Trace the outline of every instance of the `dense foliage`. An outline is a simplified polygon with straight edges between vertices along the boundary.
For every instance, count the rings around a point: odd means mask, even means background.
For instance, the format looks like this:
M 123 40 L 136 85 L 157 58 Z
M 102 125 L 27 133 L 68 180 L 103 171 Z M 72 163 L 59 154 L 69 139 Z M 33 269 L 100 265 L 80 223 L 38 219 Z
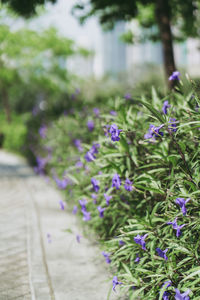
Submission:
M 103 255 L 107 263 L 111 264 L 114 273 L 113 288 L 120 284 L 121 295 L 126 295 L 131 299 L 198 299 L 200 294 L 199 281 L 200 266 L 199 257 L 199 184 L 200 180 L 199 149 L 199 129 L 200 125 L 199 110 L 200 101 L 193 89 L 187 96 L 180 93 L 172 93 L 167 97 L 160 99 L 153 88 L 151 99 L 126 97 L 108 101 L 107 107 L 93 110 L 85 109 L 74 111 L 71 115 L 63 116 L 57 121 L 39 131 L 42 149 L 35 149 L 38 164 L 35 171 L 41 174 L 50 174 L 58 187 L 64 192 L 67 202 L 73 206 L 73 213 L 78 213 L 86 224 L 97 234 L 104 250 Z

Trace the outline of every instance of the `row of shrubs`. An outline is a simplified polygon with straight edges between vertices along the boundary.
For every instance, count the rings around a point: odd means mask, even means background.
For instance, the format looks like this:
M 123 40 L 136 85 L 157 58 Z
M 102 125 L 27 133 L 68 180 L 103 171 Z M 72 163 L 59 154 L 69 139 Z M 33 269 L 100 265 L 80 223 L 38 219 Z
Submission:
M 87 231 L 95 232 L 101 245 L 105 262 L 110 265 L 113 273 L 112 284 L 112 290 L 119 289 L 122 296 L 131 299 L 161 300 L 174 299 L 178 300 L 199 299 L 200 291 L 200 239 L 199 235 L 200 225 L 199 211 L 200 189 L 199 135 L 200 123 L 200 116 L 199 112 L 200 102 L 197 94 L 191 85 L 189 93 L 184 95 L 180 80 L 178 92 L 173 92 L 161 99 L 153 88 L 151 98 L 137 98 L 128 93 L 124 98 L 108 99 L 106 105 L 97 107 L 77 105 L 75 109 L 63 114 L 56 120 L 52 122 L 41 123 L 34 137 L 39 137 L 39 148 L 32 138 L 28 143 L 36 158 L 37 164 L 34 170 L 39 174 L 51 177 L 59 189 L 63 190 L 63 194 L 72 212 L 80 217 L 82 223 L 88 224 Z M 61 201 L 61 210 L 65 207 Z M 74 103 L 79 100 L 75 96 Z

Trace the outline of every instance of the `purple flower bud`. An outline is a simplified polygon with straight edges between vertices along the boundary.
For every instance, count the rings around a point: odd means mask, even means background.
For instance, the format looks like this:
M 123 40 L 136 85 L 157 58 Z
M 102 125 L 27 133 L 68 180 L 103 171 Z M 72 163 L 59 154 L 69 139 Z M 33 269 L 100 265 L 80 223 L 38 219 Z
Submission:
M 175 203 L 179 205 L 181 208 L 183 215 L 185 216 L 187 212 L 186 205 L 186 204 L 190 199 L 189 197 L 186 201 L 184 198 L 176 198 Z
M 101 208 L 103 207 L 99 206 L 97 208 L 99 212 L 99 217 L 102 218 L 104 217 L 104 212 L 106 208 Z
M 190 300 L 190 297 L 188 296 L 191 291 L 191 290 L 188 289 L 187 291 L 182 294 L 180 292 L 176 287 L 175 292 L 176 292 L 175 296 L 175 300 Z
M 93 186 L 94 191 L 97 193 L 98 192 L 100 188 L 99 183 L 99 181 L 94 178 L 93 179 L 92 177 L 91 182 Z
M 112 181 L 112 187 L 116 187 L 114 188 L 119 189 L 121 185 L 121 181 L 119 175 L 117 173 L 113 176 Z
M 129 192 L 133 190 L 132 183 L 128 178 L 127 178 L 125 182 L 124 188 L 128 191 L 129 191 Z
M 163 252 L 160 248 L 156 248 L 156 250 L 159 256 L 165 259 L 166 260 L 168 260 L 168 256 L 167 258 L 166 253 L 168 250 L 169 249 L 165 249 Z
M 110 196 L 105 193 L 104 192 L 104 197 L 106 201 L 106 204 L 109 205 L 109 202 L 112 198 L 112 196 Z
M 79 208 L 75 205 L 74 205 L 72 213 L 75 214 L 77 213 L 78 209 Z
M 93 120 L 89 120 L 87 123 L 87 128 L 88 126 L 89 131 L 93 131 L 94 129 L 94 121 Z
M 46 125 L 42 125 L 39 129 L 39 133 L 42 139 L 43 137 L 43 139 L 46 138 L 47 130 L 47 126 Z
M 102 254 L 105 258 L 106 259 L 106 263 L 109 264 L 111 263 L 111 261 L 109 257 L 110 255 L 110 253 L 107 253 L 103 251 Z
M 146 249 L 146 245 L 145 238 L 149 235 L 147 234 L 143 235 L 145 236 L 140 236 L 139 233 L 135 238 L 134 236 L 134 240 L 137 244 L 141 245 L 143 250 L 148 250 Z
M 163 105 L 162 110 L 165 115 L 167 115 L 167 112 L 168 108 L 172 107 L 171 106 L 167 100 L 165 101 L 164 101 Z
M 65 205 L 67 205 L 61 200 L 59 200 L 60 209 L 63 210 L 65 209 Z
M 115 291 L 116 286 L 122 284 L 122 282 L 119 282 L 117 278 L 117 276 L 114 276 L 112 281 L 113 285 L 113 289 L 112 287 L 113 291 Z
M 120 131 L 117 126 L 118 125 L 112 124 L 109 131 L 111 135 L 111 140 L 115 142 L 115 141 L 119 141 L 120 139 L 120 137 L 119 137 L 121 130 L 122 132 L 121 128 Z
M 100 112 L 100 110 L 98 108 L 94 108 L 93 111 L 97 118 L 99 116 Z
M 178 80 L 179 81 L 180 80 L 179 75 L 180 77 L 180 72 L 178 71 L 174 71 L 170 77 L 169 78 L 170 82 L 172 80 Z

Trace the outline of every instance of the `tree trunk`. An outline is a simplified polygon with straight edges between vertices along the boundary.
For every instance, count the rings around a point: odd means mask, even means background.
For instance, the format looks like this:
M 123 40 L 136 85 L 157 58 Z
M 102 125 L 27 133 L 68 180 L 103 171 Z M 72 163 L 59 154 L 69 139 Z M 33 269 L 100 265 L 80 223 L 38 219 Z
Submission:
M 11 114 L 9 102 L 8 96 L 7 92 L 5 88 L 3 88 L 2 93 L 2 103 L 5 111 L 7 122 L 10 123 L 11 121 Z
M 161 41 L 163 49 L 163 55 L 165 72 L 167 79 L 168 87 L 171 89 L 175 87 L 173 86 L 177 83 L 174 81 L 169 81 L 168 79 L 169 77 L 176 69 L 174 57 L 173 45 L 173 41 L 170 22 L 170 11 L 169 0 L 157 0 L 156 3 L 156 9 L 155 13 L 159 28 Z

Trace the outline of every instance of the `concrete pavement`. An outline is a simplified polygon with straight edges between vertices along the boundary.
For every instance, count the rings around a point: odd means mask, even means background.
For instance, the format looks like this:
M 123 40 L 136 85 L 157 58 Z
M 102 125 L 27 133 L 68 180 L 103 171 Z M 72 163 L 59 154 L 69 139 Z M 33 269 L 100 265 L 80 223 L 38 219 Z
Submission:
M 82 234 L 76 218 L 71 213 L 67 213 L 67 204 L 64 212 L 60 210 L 59 202 L 61 195 L 51 185 L 46 183 L 44 179 L 35 175 L 32 170 L 23 159 L 0 150 L 0 300 L 22 299 L 28 300 L 107 300 L 108 293 L 112 285 L 111 281 L 106 281 L 109 276 L 105 262 L 98 247 L 94 245 L 90 241 L 83 237 L 79 244 L 76 239 L 77 234 Z M 123 299 L 118 293 L 111 292 L 110 300 L 119 299 Z

